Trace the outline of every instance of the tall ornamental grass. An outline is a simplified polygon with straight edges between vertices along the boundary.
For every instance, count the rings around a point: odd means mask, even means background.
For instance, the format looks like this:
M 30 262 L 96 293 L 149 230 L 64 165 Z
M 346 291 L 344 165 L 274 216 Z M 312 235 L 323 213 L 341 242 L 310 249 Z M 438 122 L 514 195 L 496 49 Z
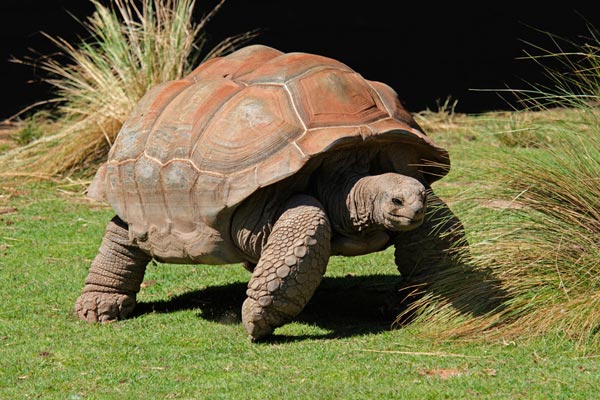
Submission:
M 194 22 L 195 0 L 112 0 L 108 7 L 97 1 L 92 0 L 96 12 L 83 23 L 89 37 L 76 45 L 59 38 L 47 36 L 58 47 L 59 55 L 34 61 L 47 75 L 45 81 L 54 87 L 56 96 L 48 102 L 58 103 L 58 117 L 50 132 L 27 145 L 9 152 L 0 158 L 0 170 L 6 175 L 28 175 L 43 176 L 69 173 L 90 163 L 105 155 L 124 121 L 134 106 L 149 88 L 159 83 L 185 76 L 199 62 L 206 40 L 206 25 L 223 4 L 223 0 L 198 22 Z M 205 55 L 204 60 L 226 53 L 253 36 L 251 32 L 227 38 Z
M 408 309 L 433 330 L 447 336 L 480 333 L 521 338 L 547 334 L 557 334 L 598 350 L 600 334 L 600 41 L 595 30 L 590 29 L 591 37 L 573 51 L 538 51 L 538 55 L 527 55 L 544 68 L 551 83 L 516 92 L 527 108 L 523 113 L 549 114 L 554 118 L 537 118 L 530 124 L 518 127 L 519 131 L 529 131 L 544 139 L 542 146 L 508 146 L 500 139 L 479 155 L 480 161 L 469 167 L 468 176 L 478 177 L 464 187 L 464 192 L 453 206 L 467 229 L 471 243 L 469 251 L 462 252 L 452 265 L 442 269 L 430 277 L 430 288 Z

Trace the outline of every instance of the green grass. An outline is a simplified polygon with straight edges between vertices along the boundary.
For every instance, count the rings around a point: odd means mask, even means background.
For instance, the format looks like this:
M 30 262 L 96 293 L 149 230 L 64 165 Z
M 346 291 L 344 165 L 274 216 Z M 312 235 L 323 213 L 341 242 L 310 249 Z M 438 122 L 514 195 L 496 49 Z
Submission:
M 9 137 L 18 145 L 22 146 L 26 145 L 38 139 L 43 135 L 46 122 L 51 116 L 45 112 L 41 112 L 28 117 L 24 120 L 21 127 Z
M 331 259 L 326 277 L 308 306 L 294 322 L 278 329 L 271 341 L 252 345 L 240 323 L 240 309 L 249 275 L 241 266 L 149 265 L 137 308 L 131 319 L 104 325 L 90 325 L 76 319 L 71 312 L 112 211 L 108 207 L 84 200 L 82 183 L 62 180 L 37 184 L 0 181 L 0 275 L 3 303 L 0 309 L 0 398 L 108 399 L 113 398 L 349 398 L 391 398 L 590 399 L 600 391 L 600 300 L 598 289 L 600 270 L 600 216 L 598 211 L 600 164 L 598 81 L 600 62 L 596 44 L 585 44 L 578 53 L 547 53 L 543 57 L 563 57 L 572 74 L 549 71 L 556 79 L 555 88 L 537 88 L 524 92 L 524 101 L 537 112 L 492 113 L 470 116 L 455 114 L 447 101 L 439 112 L 424 111 L 415 118 L 438 143 L 448 148 L 453 162 L 452 172 L 433 187 L 465 224 L 471 246 L 469 255 L 435 272 L 422 295 L 406 302 L 406 282 L 396 273 L 391 250 L 362 257 Z M 34 122 L 23 135 L 26 141 L 38 128 Z M 397 323 L 397 316 L 410 315 L 410 319 Z
M 240 323 L 240 308 L 249 274 L 240 266 L 149 265 L 134 318 L 106 325 L 91 325 L 72 317 L 72 309 L 112 212 L 107 207 L 85 201 L 78 185 L 50 183 L 1 188 L 0 207 L 0 274 L 4 302 L 0 310 L 0 398 L 88 399 L 135 398 L 400 398 L 404 399 L 443 398 L 591 398 L 600 388 L 600 369 L 594 354 L 556 336 L 544 336 L 531 340 L 434 340 L 417 323 L 391 330 L 395 308 L 389 304 L 402 278 L 397 274 L 390 251 L 357 258 L 333 258 L 321 287 L 297 321 L 278 329 L 272 342 L 252 345 Z

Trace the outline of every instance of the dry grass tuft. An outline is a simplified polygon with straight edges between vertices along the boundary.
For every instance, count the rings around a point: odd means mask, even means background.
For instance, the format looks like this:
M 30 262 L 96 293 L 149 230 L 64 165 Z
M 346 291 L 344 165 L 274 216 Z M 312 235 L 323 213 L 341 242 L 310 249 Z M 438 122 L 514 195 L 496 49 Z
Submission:
M 573 53 L 560 52 L 543 56 L 557 58 L 570 68 L 570 72 L 547 70 L 556 80 L 554 87 L 539 87 L 519 92 L 529 107 L 544 116 L 549 108 L 561 107 L 558 119 L 528 118 L 530 111 L 522 112 L 525 117 L 516 128 L 530 130 L 543 140 L 544 146 L 509 146 L 499 138 L 499 144 L 476 156 L 487 161 L 473 164 L 467 175 L 474 180 L 460 200 L 453 203 L 454 210 L 461 218 L 469 233 L 470 251 L 459 253 L 457 258 L 429 278 L 428 287 L 409 310 L 433 332 L 446 337 L 480 334 L 505 337 L 510 336 L 527 337 L 553 333 L 597 350 L 600 336 L 600 66 L 600 40 L 593 44 L 587 43 Z
M 113 0 L 112 5 L 107 7 L 94 0 L 95 13 L 83 23 L 90 37 L 76 46 L 59 38 L 47 37 L 56 45 L 60 52 L 59 56 L 41 59 L 36 65 L 49 74 L 47 80 L 56 90 L 56 97 L 49 102 L 58 104 L 59 124 L 50 132 L 22 147 L 9 151 L 0 158 L 0 169 L 8 174 L 54 175 L 71 173 L 105 156 L 122 124 L 134 106 L 150 87 L 165 81 L 179 78 L 187 74 L 196 65 L 205 41 L 205 28 L 207 23 L 223 4 L 224 0 L 197 23 L 192 20 L 196 0 L 144 0 L 140 2 L 133 0 Z M 226 39 L 206 55 L 206 59 L 228 52 L 255 35 L 251 32 Z

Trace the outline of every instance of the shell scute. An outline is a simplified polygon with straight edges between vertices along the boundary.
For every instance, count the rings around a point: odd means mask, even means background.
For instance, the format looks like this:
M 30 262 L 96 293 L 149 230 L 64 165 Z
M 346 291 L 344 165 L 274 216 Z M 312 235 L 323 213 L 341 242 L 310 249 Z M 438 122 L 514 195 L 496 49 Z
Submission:
M 244 75 L 242 75 L 238 78 L 248 84 L 258 84 L 262 83 L 283 84 L 290 80 L 298 77 L 312 69 L 331 68 L 335 68 L 339 70 L 351 71 L 351 69 L 341 62 L 325 57 L 311 54 L 299 53 L 286 53 L 270 60 L 263 65 Z
M 308 158 L 301 150 L 298 146 L 293 145 L 289 145 L 269 158 L 268 162 L 261 164 L 260 168 L 256 168 L 256 182 L 258 187 L 265 187 L 282 179 L 282 176 L 287 176 L 291 175 L 300 169 L 306 162 Z
M 323 69 L 302 77 L 290 84 L 290 89 L 294 95 L 294 99 L 299 105 L 300 112 L 309 129 L 327 126 L 342 126 L 366 124 L 388 116 L 385 107 L 378 97 L 359 74 L 353 72 L 336 69 Z
M 401 104 L 397 94 L 391 87 L 383 83 L 375 81 L 367 81 L 375 91 L 381 100 L 385 108 L 391 117 L 397 120 L 405 123 L 412 128 L 420 131 L 421 129 L 409 113 Z
M 161 165 L 153 159 L 144 156 L 135 161 L 134 174 L 134 178 L 136 185 L 136 189 L 139 194 L 140 204 L 138 205 L 143 211 L 144 217 L 142 221 L 150 227 L 155 227 L 162 231 L 168 231 L 171 219 L 163 196 L 164 191 L 161 186 L 160 175 Z M 131 204 L 132 207 L 127 208 L 133 209 L 134 204 Z M 127 199 L 129 202 L 129 195 Z
M 203 133 L 196 141 L 191 157 L 194 164 L 200 171 L 210 171 L 221 174 L 230 174 L 253 167 L 262 161 L 266 161 L 304 132 L 301 123 L 296 114 L 285 89 L 281 86 L 267 85 L 259 85 L 246 88 L 228 101 L 205 129 Z
M 138 158 L 144 150 L 146 142 L 151 131 L 153 129 L 164 110 L 177 95 L 183 90 L 191 85 L 190 81 L 180 80 L 161 84 L 149 91 L 134 108 L 131 114 L 127 120 L 123 125 L 113 145 L 109 154 L 109 160 L 122 161 Z
M 253 45 L 242 48 L 226 57 L 219 57 L 202 64 L 189 74 L 186 79 L 194 81 L 198 81 L 209 78 L 210 79 L 220 77 L 232 79 L 237 79 L 239 76 L 250 73 L 272 59 L 280 56 L 284 53 L 269 47 L 261 45 Z
M 162 167 L 160 171 L 161 188 L 164 192 L 164 198 L 173 227 L 180 233 L 186 233 L 195 231 L 198 218 L 198 213 L 192 201 L 192 190 L 196 181 L 198 174 L 189 161 L 183 161 L 175 160 Z
M 191 201 L 199 217 L 200 222 L 205 225 L 210 227 L 215 226 L 218 219 L 218 215 L 224 208 L 229 191 L 229 186 L 227 182 L 227 178 L 223 176 L 200 172 L 192 190 L 192 197 Z
M 146 227 L 144 211 L 142 205 L 141 195 L 138 189 L 138 185 L 135 174 L 135 168 L 136 164 L 135 160 L 129 160 L 121 163 L 109 162 L 107 173 L 114 171 L 114 176 L 118 181 L 119 185 L 109 192 L 108 200 L 120 217 L 124 220 L 132 223 L 138 233 L 138 235 L 142 235 Z
M 145 153 L 150 157 L 157 159 L 160 163 L 164 164 L 173 159 L 189 159 L 191 150 L 198 137 L 203 134 L 204 128 L 220 107 L 228 101 L 230 97 L 241 90 L 239 85 L 229 79 L 214 79 L 196 83 L 187 87 L 176 95 L 165 107 L 160 117 L 155 121 L 145 144 Z
M 299 138 L 296 142 L 301 151 L 308 156 L 313 156 L 327 150 L 332 147 L 342 146 L 345 144 L 350 144 L 362 140 L 361 132 L 361 128 L 357 126 L 350 126 L 346 127 L 326 128 L 312 129 L 306 132 L 306 134 Z
M 126 203 L 124 193 L 124 189 L 127 184 L 124 179 L 122 179 L 120 175 L 121 167 L 115 163 L 107 163 L 106 168 L 105 182 L 107 195 L 107 199 L 110 203 L 117 214 L 123 217 L 127 215 L 127 212 L 125 207 Z

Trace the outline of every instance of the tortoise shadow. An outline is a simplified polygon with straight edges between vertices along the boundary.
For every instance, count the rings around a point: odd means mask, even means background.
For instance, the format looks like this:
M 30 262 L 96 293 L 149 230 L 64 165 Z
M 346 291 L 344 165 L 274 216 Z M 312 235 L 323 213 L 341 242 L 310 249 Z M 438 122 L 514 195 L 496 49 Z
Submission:
M 314 325 L 330 332 L 325 334 L 290 336 L 275 333 L 268 342 L 300 341 L 307 339 L 326 339 L 347 337 L 390 330 L 401 306 L 401 288 L 403 280 L 400 275 L 369 275 L 365 276 L 325 277 L 310 301 L 294 321 Z M 247 282 L 236 282 L 224 285 L 212 286 L 182 294 L 167 300 L 138 303 L 132 317 L 137 317 L 150 313 L 168 313 L 186 310 L 197 310 L 200 318 L 210 321 L 225 324 L 241 324 L 241 306 L 246 297 Z
M 294 321 L 314 325 L 326 330 L 328 333 L 307 335 L 292 335 L 274 334 L 267 341 L 273 343 L 302 341 L 309 339 L 327 339 L 344 338 L 387 331 L 409 324 L 413 319 L 414 315 L 407 311 L 419 295 L 415 295 L 414 287 L 398 274 L 336 277 L 324 277 L 321 284 L 306 307 Z M 236 282 L 224 285 L 213 286 L 179 295 L 167 300 L 139 303 L 131 317 L 136 317 L 150 313 L 168 313 L 186 310 L 197 310 L 199 318 L 223 324 L 241 324 L 241 306 L 246 296 L 246 282 Z M 482 315 L 500 307 L 508 296 L 500 287 L 499 281 L 485 271 L 469 270 L 469 285 L 477 283 L 486 297 L 476 302 L 472 296 L 466 302 L 463 296 L 447 298 L 460 313 L 475 316 Z M 403 316 L 401 320 L 397 320 L 399 315 Z

